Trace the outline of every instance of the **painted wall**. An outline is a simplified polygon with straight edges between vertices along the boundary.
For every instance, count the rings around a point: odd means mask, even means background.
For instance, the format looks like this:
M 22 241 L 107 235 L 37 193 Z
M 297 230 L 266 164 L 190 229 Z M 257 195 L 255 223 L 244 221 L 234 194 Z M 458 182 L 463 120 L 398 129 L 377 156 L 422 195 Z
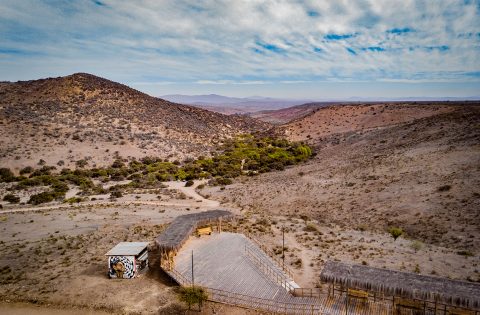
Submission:
M 118 278 L 129 279 L 134 277 L 136 269 L 135 262 L 135 256 L 110 256 L 108 259 L 108 263 L 109 269 L 108 274 L 110 278 Z

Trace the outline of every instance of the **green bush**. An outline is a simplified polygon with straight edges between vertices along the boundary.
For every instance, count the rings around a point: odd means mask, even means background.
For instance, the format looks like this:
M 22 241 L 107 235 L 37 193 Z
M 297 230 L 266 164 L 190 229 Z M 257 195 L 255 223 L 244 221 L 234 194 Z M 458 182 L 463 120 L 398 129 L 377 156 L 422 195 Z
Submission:
M 0 168 L 0 182 L 11 182 L 15 181 L 15 177 L 12 171 L 8 168 Z
M 56 167 L 54 166 L 46 166 L 46 165 L 41 168 L 33 171 L 30 176 L 31 177 L 36 177 L 40 176 L 47 175 L 49 176 L 53 170 L 56 170 Z
M 67 191 L 68 193 L 69 188 L 67 184 L 58 180 L 53 183 L 52 183 L 51 187 L 56 193 L 65 194 Z
M 402 229 L 398 227 L 391 227 L 389 230 L 389 232 L 394 239 L 394 241 L 404 233 Z
M 123 168 L 125 165 L 122 160 L 118 159 L 116 159 L 112 164 L 112 166 L 110 167 L 115 168 Z
M 233 183 L 232 179 L 228 178 L 218 177 L 213 179 L 212 179 L 207 183 L 212 186 L 224 186 L 229 185 Z
M 179 290 L 179 300 L 186 303 L 188 307 L 189 311 L 191 308 L 191 306 L 196 304 L 201 308 L 204 302 L 208 300 L 208 295 L 206 291 L 202 288 L 200 287 L 191 286 L 193 287 L 181 287 Z
M 6 201 L 10 203 L 19 203 L 20 201 L 20 197 L 17 196 L 13 194 L 8 194 L 3 197 L 3 201 Z
M 32 173 L 34 171 L 33 167 L 29 166 L 25 167 L 20 170 L 20 173 L 21 175 L 28 174 Z
M 81 160 L 77 160 L 75 163 L 78 168 L 83 168 L 88 165 L 88 161 L 87 161 L 84 159 L 79 159 Z
M 56 199 L 58 196 L 55 192 L 51 191 L 48 191 L 44 192 L 37 194 L 31 196 L 28 202 L 30 204 L 36 205 L 50 202 Z

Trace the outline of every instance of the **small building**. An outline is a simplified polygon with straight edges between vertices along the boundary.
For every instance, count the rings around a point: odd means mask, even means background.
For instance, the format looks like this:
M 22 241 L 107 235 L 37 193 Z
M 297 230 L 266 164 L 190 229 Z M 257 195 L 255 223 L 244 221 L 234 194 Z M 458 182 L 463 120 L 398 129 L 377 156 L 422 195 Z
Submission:
M 130 279 L 138 276 L 139 272 L 146 268 L 148 265 L 148 246 L 149 242 L 121 242 L 104 255 L 108 256 L 108 274 L 109 278 L 117 278 Z

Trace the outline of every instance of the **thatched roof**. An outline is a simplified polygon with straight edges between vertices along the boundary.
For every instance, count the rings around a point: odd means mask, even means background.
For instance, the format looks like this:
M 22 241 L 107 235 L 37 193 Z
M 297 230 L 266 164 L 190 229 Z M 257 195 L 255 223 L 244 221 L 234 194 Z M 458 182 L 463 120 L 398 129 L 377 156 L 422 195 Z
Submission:
M 181 247 L 198 226 L 209 223 L 211 221 L 215 221 L 221 219 L 229 219 L 233 216 L 229 211 L 221 210 L 212 210 L 208 211 L 179 216 L 169 225 L 165 231 L 156 238 L 156 243 L 160 249 L 172 250 L 176 249 L 177 250 Z
M 386 295 L 432 301 L 438 301 L 446 304 L 475 309 L 480 308 L 480 284 L 469 282 L 451 280 L 446 278 L 428 276 L 371 267 L 360 265 L 352 265 L 339 262 L 328 261 L 322 271 L 320 276 L 322 281 L 326 282 L 335 283 L 354 288 L 370 291 L 382 292 Z

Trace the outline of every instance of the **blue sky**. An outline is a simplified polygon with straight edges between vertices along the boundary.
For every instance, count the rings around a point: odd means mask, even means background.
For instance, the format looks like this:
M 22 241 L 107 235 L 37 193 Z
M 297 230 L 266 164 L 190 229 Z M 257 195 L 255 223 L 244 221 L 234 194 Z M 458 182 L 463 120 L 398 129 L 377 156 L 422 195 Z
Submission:
M 466 97 L 480 94 L 480 0 L 417 0 L 245 1 L 177 1 L 87 0 L 69 1 L 43 0 L 1 0 L 0 5 L 0 80 L 14 81 L 66 75 L 77 72 L 86 72 L 124 83 L 153 95 L 174 94 L 205 94 L 214 93 L 235 96 L 259 95 L 276 97 L 319 98 L 430 96 L 447 96 Z

